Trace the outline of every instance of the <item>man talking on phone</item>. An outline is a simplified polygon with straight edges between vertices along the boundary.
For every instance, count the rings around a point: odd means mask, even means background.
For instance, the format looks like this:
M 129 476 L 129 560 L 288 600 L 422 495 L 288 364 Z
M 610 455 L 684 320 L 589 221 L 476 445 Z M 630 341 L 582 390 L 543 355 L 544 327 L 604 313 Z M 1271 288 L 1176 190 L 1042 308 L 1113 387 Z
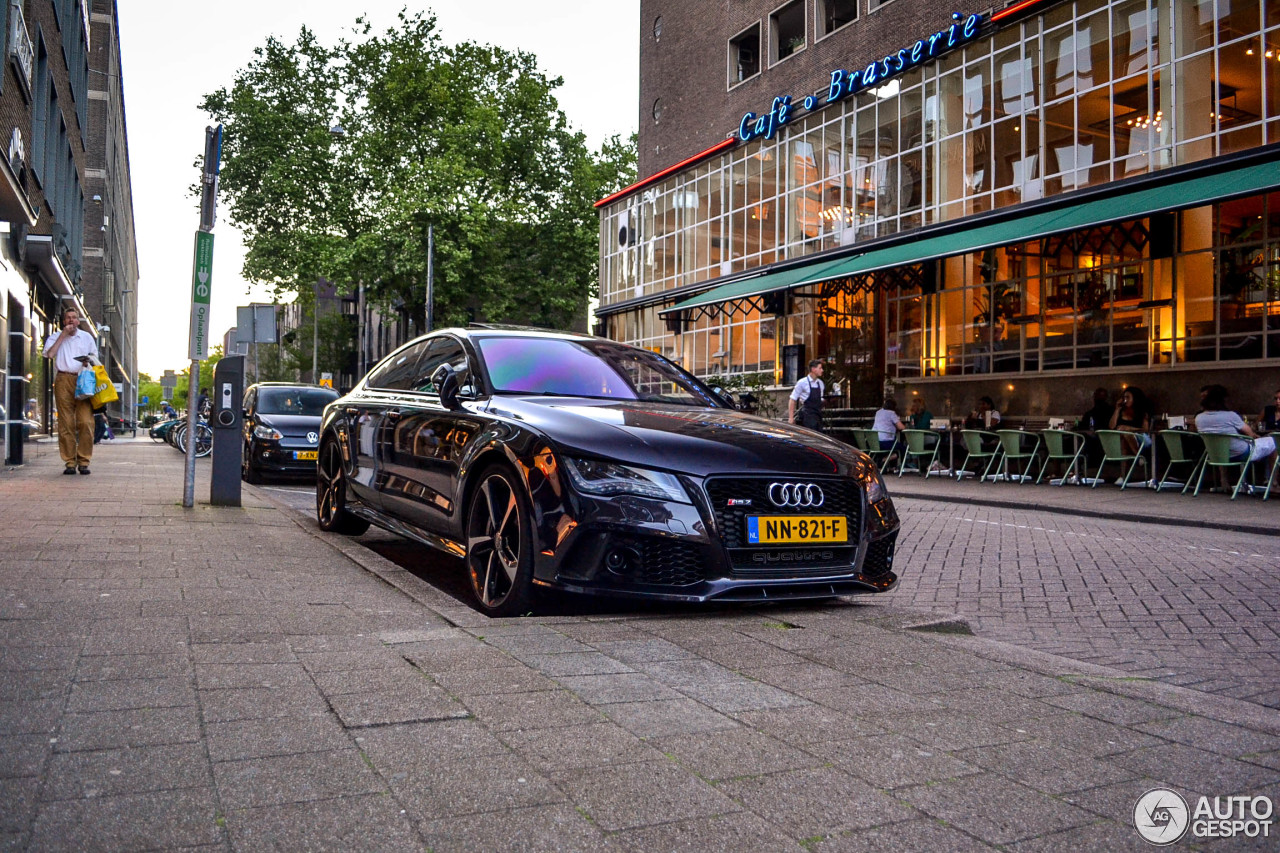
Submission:
M 67 306 L 62 313 L 60 331 L 51 334 L 45 342 L 43 353 L 45 357 L 53 360 L 56 367 L 54 394 L 58 418 L 59 450 L 64 466 L 63 475 L 90 474 L 90 463 L 93 450 L 94 419 L 91 400 L 76 400 L 76 385 L 79 372 L 86 366 L 90 357 L 96 358 L 98 352 L 94 336 L 80 328 L 80 319 L 77 309 Z

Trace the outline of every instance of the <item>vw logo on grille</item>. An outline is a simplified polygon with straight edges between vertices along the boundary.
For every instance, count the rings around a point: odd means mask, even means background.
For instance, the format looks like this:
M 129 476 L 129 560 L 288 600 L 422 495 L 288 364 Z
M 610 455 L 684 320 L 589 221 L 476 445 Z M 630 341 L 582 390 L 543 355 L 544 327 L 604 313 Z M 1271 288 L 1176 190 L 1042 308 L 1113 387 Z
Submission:
M 318 441 L 318 433 L 313 431 L 307 433 L 306 438 L 309 444 L 316 444 Z
M 768 488 L 768 497 L 775 506 L 782 507 L 820 507 L 824 502 L 825 498 L 822 490 L 818 485 L 809 483 L 775 483 L 770 484 Z

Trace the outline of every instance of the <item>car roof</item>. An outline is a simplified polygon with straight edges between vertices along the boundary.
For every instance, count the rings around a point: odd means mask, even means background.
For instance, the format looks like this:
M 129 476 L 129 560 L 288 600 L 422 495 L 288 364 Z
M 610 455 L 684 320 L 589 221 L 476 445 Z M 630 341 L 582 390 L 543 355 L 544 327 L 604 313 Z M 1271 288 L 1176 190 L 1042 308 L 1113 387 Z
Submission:
M 504 337 L 520 337 L 554 339 L 589 340 L 600 340 L 594 336 L 583 333 L 512 324 L 480 323 L 472 323 L 463 329 L 453 329 L 439 330 L 443 332 L 449 332 L 475 338 L 492 336 L 485 333 L 498 333 Z
M 324 386 L 312 384 L 279 382 L 268 381 L 251 384 L 250 388 L 286 388 L 309 389 L 316 389 L 330 391 L 335 390 Z

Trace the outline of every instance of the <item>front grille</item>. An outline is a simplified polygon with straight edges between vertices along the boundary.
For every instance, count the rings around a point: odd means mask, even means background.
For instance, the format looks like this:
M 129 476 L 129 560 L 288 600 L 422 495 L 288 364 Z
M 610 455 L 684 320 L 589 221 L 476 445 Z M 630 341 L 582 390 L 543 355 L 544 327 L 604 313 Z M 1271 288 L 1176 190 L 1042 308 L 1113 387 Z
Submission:
M 861 488 L 854 479 L 838 480 L 774 476 L 769 478 L 720 477 L 707 480 L 706 487 L 722 542 L 728 551 L 735 574 L 787 574 L 819 573 L 850 568 L 861 531 Z M 851 543 L 845 546 L 813 545 L 779 545 L 753 546 L 746 542 L 746 518 L 751 515 L 845 515 Z M 768 497 L 768 485 L 775 482 L 814 482 L 822 487 L 825 499 L 821 507 L 793 509 L 775 507 Z M 750 506 L 728 506 L 729 499 L 750 500 Z M 805 568 L 798 571 L 786 557 L 798 558 Z M 821 558 L 810 557 L 815 552 L 821 553 Z
M 616 541 L 632 553 L 624 572 L 627 578 L 637 583 L 661 586 L 688 586 L 704 580 L 706 560 L 702 558 L 698 547 L 687 543 L 655 537 L 623 537 Z
M 862 567 L 862 574 L 868 577 L 875 577 L 891 572 L 897 535 L 896 533 L 877 540 L 869 544 Z

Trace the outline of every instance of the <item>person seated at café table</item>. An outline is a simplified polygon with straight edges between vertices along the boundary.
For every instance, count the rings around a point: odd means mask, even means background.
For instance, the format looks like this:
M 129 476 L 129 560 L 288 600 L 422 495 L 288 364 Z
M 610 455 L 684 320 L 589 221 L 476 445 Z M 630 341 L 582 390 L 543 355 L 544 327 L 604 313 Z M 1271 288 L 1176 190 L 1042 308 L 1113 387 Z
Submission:
M 898 432 L 906 428 L 898 415 L 896 400 L 887 396 L 882 403 L 882 407 L 874 413 L 873 428 L 878 432 L 879 445 L 881 450 L 888 450 L 893 447 L 896 441 Z
M 913 398 L 909 408 L 907 422 L 908 428 L 920 430 L 929 430 L 934 416 L 927 410 L 924 399 L 918 396 Z
M 1096 435 L 1096 430 L 1109 428 L 1113 407 L 1108 390 L 1102 386 L 1094 390 L 1092 398 L 1092 407 L 1079 418 L 1075 428 L 1085 436 L 1085 456 L 1088 463 L 1095 467 L 1101 462 L 1103 455 L 1101 444 Z
M 996 429 L 1001 421 L 1001 414 L 995 407 L 993 399 L 988 396 L 982 396 L 978 400 L 975 408 L 966 419 L 964 425 L 966 429 L 982 429 L 989 430 Z
M 1229 410 L 1226 402 L 1228 394 L 1227 389 L 1220 385 L 1209 386 L 1202 400 L 1203 411 L 1195 416 L 1194 425 L 1196 431 L 1202 433 L 1246 436 L 1255 439 L 1251 452 L 1247 442 L 1233 439 L 1230 443 L 1231 460 L 1255 462 L 1264 459 L 1268 460 L 1268 466 L 1273 465 L 1277 457 L 1277 447 L 1275 437 L 1260 437 L 1236 412 Z
M 1134 434 L 1132 438 L 1124 441 L 1126 454 L 1139 454 L 1149 446 L 1151 425 L 1150 404 L 1144 392 L 1136 386 L 1131 386 L 1124 389 L 1120 396 L 1110 417 L 1108 428 Z
M 1280 430 L 1280 388 L 1274 393 L 1274 403 L 1270 405 L 1266 405 L 1259 417 L 1259 433 L 1264 436 Z

